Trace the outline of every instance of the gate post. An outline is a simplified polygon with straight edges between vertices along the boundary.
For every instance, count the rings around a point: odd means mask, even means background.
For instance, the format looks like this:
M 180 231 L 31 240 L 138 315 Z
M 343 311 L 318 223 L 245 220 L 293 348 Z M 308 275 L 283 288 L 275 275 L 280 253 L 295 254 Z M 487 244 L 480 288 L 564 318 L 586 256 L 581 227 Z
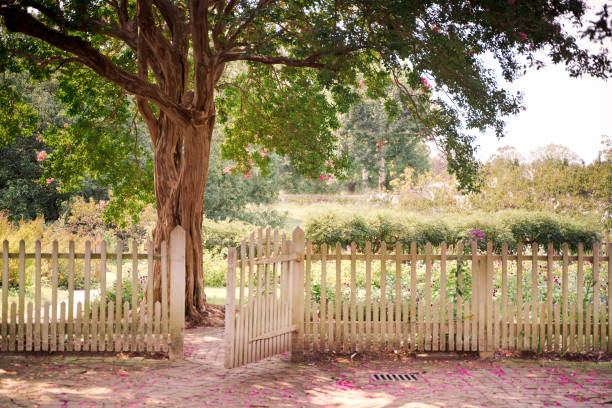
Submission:
M 235 302 L 235 298 L 236 294 L 235 289 L 236 280 L 235 271 L 237 259 L 237 253 L 236 248 L 229 247 L 228 252 L 227 290 L 226 295 L 225 318 L 225 368 L 232 368 L 234 364 L 235 324 L 236 307 Z
M 292 283 L 290 286 L 292 291 L 290 299 L 292 303 L 292 324 L 296 326 L 296 330 L 292 333 L 291 350 L 291 362 L 303 362 L 304 344 L 304 264 L 303 260 L 305 245 L 305 235 L 302 229 L 298 227 L 293 231 L 291 252 L 296 258 L 291 262 L 290 277 Z
M 180 226 L 176 226 L 172 231 L 170 235 L 169 256 L 170 254 L 170 343 L 169 356 L 171 361 L 182 360 L 184 357 L 184 337 L 185 305 L 185 284 L 186 264 L 185 260 L 186 250 L 186 231 Z

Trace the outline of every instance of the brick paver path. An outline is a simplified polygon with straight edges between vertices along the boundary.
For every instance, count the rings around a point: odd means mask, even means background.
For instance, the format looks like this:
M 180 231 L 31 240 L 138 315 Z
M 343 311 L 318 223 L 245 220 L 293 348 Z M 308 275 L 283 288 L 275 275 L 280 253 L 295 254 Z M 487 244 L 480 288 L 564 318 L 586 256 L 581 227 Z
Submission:
M 223 347 L 222 328 L 197 328 L 186 332 L 186 361 L 174 365 L 167 361 L 137 358 L 50 356 L 0 356 L 0 407 L 136 407 L 141 406 L 186 408 L 191 407 L 422 407 L 532 407 L 551 406 L 574 407 L 611 406 L 612 402 L 612 363 L 576 363 L 553 361 L 504 360 L 491 362 L 471 360 L 427 361 L 413 359 L 402 362 L 385 359 L 364 360 L 358 356 L 354 362 L 347 358 L 321 362 L 310 361 L 295 366 L 282 356 L 232 370 L 223 369 Z M 371 374 L 388 372 L 401 373 L 418 373 L 418 380 L 413 382 L 373 382 Z

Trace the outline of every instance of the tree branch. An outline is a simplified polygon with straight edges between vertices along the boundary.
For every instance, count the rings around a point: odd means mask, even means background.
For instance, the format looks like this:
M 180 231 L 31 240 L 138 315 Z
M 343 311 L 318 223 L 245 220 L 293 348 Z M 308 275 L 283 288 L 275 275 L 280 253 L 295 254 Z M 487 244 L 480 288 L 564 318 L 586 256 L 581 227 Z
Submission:
M 62 33 L 43 24 L 18 6 L 14 5 L 0 4 L 0 14 L 4 19 L 5 25 L 9 31 L 19 32 L 44 41 L 53 46 L 68 53 L 75 55 L 82 64 L 90 68 L 100 76 L 116 84 L 128 92 L 150 100 L 179 123 L 185 126 L 189 124 L 191 115 L 189 110 L 165 96 L 158 87 L 124 70 L 116 65 L 106 56 L 102 54 L 88 42 L 78 37 Z

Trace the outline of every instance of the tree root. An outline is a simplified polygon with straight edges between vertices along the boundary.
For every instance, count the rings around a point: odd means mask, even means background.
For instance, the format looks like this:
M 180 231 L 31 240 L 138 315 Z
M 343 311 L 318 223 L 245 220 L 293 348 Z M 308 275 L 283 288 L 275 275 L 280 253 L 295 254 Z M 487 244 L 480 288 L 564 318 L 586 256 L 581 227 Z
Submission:
M 219 305 L 207 304 L 205 311 L 194 317 L 190 316 L 187 317 L 186 326 L 188 328 L 206 326 L 219 327 L 224 326 L 225 322 L 225 305 Z

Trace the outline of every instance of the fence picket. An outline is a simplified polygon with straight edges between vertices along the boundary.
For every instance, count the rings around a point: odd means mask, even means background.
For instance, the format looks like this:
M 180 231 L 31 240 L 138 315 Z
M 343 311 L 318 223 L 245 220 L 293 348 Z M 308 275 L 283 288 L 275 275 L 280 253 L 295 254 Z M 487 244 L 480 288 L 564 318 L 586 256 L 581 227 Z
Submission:
M 585 351 L 584 344 L 584 326 L 583 319 L 584 313 L 583 286 L 584 282 L 583 271 L 583 253 L 584 249 L 582 243 L 578 243 L 578 248 L 577 276 L 577 312 L 578 316 L 577 335 L 577 350 L 580 352 Z
M 568 244 L 564 243 L 562 247 L 562 252 L 563 256 L 562 263 L 562 327 L 562 350 L 567 352 L 568 342 L 568 332 L 569 328 L 568 321 Z
M 73 351 L 74 339 L 73 335 L 74 323 L 74 273 L 75 251 L 75 245 L 74 241 L 70 240 L 69 243 L 69 253 L 68 276 L 68 314 L 67 318 L 68 322 L 67 333 L 68 340 L 67 345 L 67 351 Z
M 77 351 L 81 351 L 83 342 L 82 343 L 83 322 L 82 303 L 79 301 L 76 306 L 76 325 L 74 329 L 75 334 L 74 343 L 74 349 Z
M 91 340 L 89 343 L 89 351 L 93 352 L 97 351 L 98 341 L 97 343 L 98 323 L 99 302 L 96 298 L 93 303 L 91 315 Z
M 480 310 L 479 308 L 480 298 L 479 300 L 481 287 L 480 288 L 481 274 L 477 251 L 477 244 L 473 239 L 471 244 L 472 266 L 472 294 L 471 311 L 472 315 L 471 322 L 471 350 L 474 351 L 478 350 L 478 331 L 480 322 L 479 317 Z M 484 335 L 479 338 L 483 339 Z
M 122 269 L 123 241 L 119 240 L 117 241 L 116 256 L 116 271 L 115 292 L 116 296 L 115 307 L 115 318 L 114 347 L 114 351 L 122 351 L 121 323 L 122 319 L 122 280 L 123 282 Z
M 523 245 L 520 241 L 517 245 L 516 277 L 517 281 L 516 302 L 516 349 L 520 350 L 524 348 L 524 343 L 521 343 L 521 332 L 523 332 L 524 334 L 522 321 L 523 303 L 523 260 Z
M 321 245 L 321 275 L 320 294 L 321 298 L 320 303 L 320 313 L 319 340 L 320 342 L 319 347 L 322 352 L 326 349 L 326 333 L 327 329 L 326 320 L 328 313 L 326 313 L 326 307 L 328 303 L 327 298 L 327 259 L 328 249 L 325 243 Z M 330 320 L 330 331 L 331 329 L 331 318 Z M 332 349 L 330 343 L 327 345 Z
M 51 312 L 51 319 L 50 323 L 51 325 L 50 329 L 51 333 L 50 340 L 50 351 L 57 351 L 57 305 L 58 301 L 57 297 L 58 275 L 58 244 L 57 240 L 54 240 L 52 245 L 52 276 L 51 283 L 52 289 Z
M 337 323 L 334 318 L 333 313 L 334 313 L 333 302 L 329 301 L 327 305 L 327 316 L 328 328 L 327 333 L 328 339 L 327 346 L 327 350 L 330 351 L 334 350 L 335 339 L 334 338 L 334 325 Z M 325 351 L 324 344 L 325 343 L 321 343 L 322 347 L 321 351 Z
M 2 341 L 1 346 L 2 350 L 8 350 L 8 301 L 9 261 L 9 244 L 7 240 L 3 240 L 3 258 L 2 281 L 2 312 L 1 331 Z
M 45 302 L 44 307 L 44 318 L 42 323 L 41 342 L 41 351 L 48 351 L 49 347 L 49 316 L 50 306 L 49 302 Z
M 10 307 L 10 319 L 9 338 L 8 351 L 15 351 L 17 346 L 16 342 L 17 342 L 16 336 L 17 330 L 16 332 L 17 312 L 17 306 L 15 302 L 11 302 Z
M 388 340 L 387 335 L 387 296 L 387 272 L 386 268 L 387 264 L 387 246 L 385 241 L 381 242 L 380 255 L 380 317 L 380 321 L 381 349 L 385 351 Z
M 509 349 L 509 340 L 512 345 L 509 334 L 508 299 L 508 287 L 507 289 L 508 281 L 507 259 L 508 253 L 508 246 L 506 242 L 503 242 L 501 250 L 502 262 L 501 260 L 502 272 L 502 281 L 501 314 L 501 349 Z
M 33 320 L 33 305 L 31 301 L 27 303 L 27 315 L 25 345 L 25 351 L 32 351 L 32 342 Z
M 585 325 L 585 340 L 584 351 L 588 352 L 591 351 L 591 346 L 592 320 L 592 313 L 591 315 L 592 308 L 591 303 L 587 303 L 585 308 L 586 310 L 584 327 Z
M 486 319 L 486 330 L 487 334 L 486 345 L 486 350 L 491 352 L 494 351 L 494 341 L 493 334 L 495 322 L 493 316 L 493 276 L 494 274 L 492 254 L 492 242 L 488 240 L 487 247 L 486 262 L 484 272 L 485 283 L 484 287 L 486 287 L 485 297 Z
M 547 293 L 546 297 L 547 311 L 547 343 L 550 350 L 554 349 L 555 342 L 553 340 L 553 300 L 552 295 L 553 273 L 553 245 L 549 242 L 547 246 Z
M 538 344 L 536 341 L 538 338 L 537 334 L 538 330 L 537 323 L 538 325 L 537 317 L 539 312 L 538 297 L 538 266 L 537 261 L 538 247 L 538 243 L 533 243 L 531 247 L 532 249 L 532 255 L 531 259 L 532 265 L 532 285 L 531 289 L 532 305 L 532 326 L 531 331 L 533 335 L 532 338 L 531 348 L 534 349 L 538 348 Z
M 99 340 L 99 351 L 106 351 L 106 311 L 107 307 L 106 298 L 106 244 L 104 240 L 100 244 L 100 253 L 101 257 L 100 266 L 100 316 L 99 323 L 100 321 Z M 153 276 L 152 244 L 149 240 L 149 276 Z M 148 297 L 151 297 L 152 291 L 152 277 L 151 279 L 151 284 Z
M 608 259 L 608 276 L 607 280 L 608 288 L 608 297 L 607 301 L 608 305 L 608 337 L 607 348 L 608 352 L 612 352 L 612 243 L 607 241 L 606 255 Z
M 91 316 L 90 293 L 90 284 L 91 280 L 90 276 L 91 268 L 91 242 L 87 240 L 85 244 L 84 265 L 84 319 L 83 324 L 84 322 L 83 338 L 84 336 L 83 350 L 90 350 L 90 326 Z M 135 286 L 133 286 L 133 292 L 137 291 Z
M 432 351 L 440 351 L 439 323 L 439 319 L 440 303 L 436 301 L 433 304 L 432 310 L 433 316 L 431 320 L 433 325 L 432 336 L 433 336 L 432 341 Z
M 570 352 L 576 352 L 575 335 L 576 308 L 573 302 L 572 304 L 569 304 L 570 320 L 569 319 L 570 324 L 569 329 L 569 348 Z
M 380 341 L 379 318 L 379 312 L 378 301 L 374 301 L 372 307 L 372 311 L 373 315 L 372 324 L 373 328 L 372 339 L 373 348 L 376 350 L 380 350 Z
M 356 312 L 357 308 L 356 301 L 356 256 L 357 248 L 355 242 L 351 242 L 351 248 L 350 291 L 350 325 L 351 323 L 350 332 L 350 349 L 355 351 L 357 337 L 356 333 L 357 329 L 356 322 Z
M 341 259 L 342 251 L 340 243 L 336 241 L 335 252 L 335 271 L 336 275 L 335 284 L 335 317 L 336 321 L 335 330 L 335 348 L 337 352 L 341 352 L 341 342 L 342 334 L 341 330 L 342 328 L 340 323 L 342 310 L 341 309 L 342 302 L 341 283 Z
M 445 342 L 447 332 L 446 315 L 447 317 L 446 308 L 447 304 L 446 297 L 446 284 L 447 286 L 446 268 L 447 258 L 446 260 L 447 252 L 447 246 L 446 242 L 442 242 L 441 245 L 440 277 L 440 296 L 439 300 L 440 312 L 440 320 L 441 324 L 440 329 L 440 336 L 442 340 L 441 345 L 441 350 L 446 350 L 446 340 Z
M 402 253 L 402 246 L 400 242 L 397 242 L 395 248 L 395 263 L 396 267 L 395 286 L 395 336 L 394 348 L 399 350 L 401 343 L 402 339 L 401 314 L 402 299 L 401 292 L 401 284 L 402 280 L 401 275 L 402 263 L 401 259 Z
M 60 304 L 60 317 L 58 349 L 59 352 L 63 352 L 65 349 L 65 337 L 66 315 L 66 303 L 62 301 Z
M 137 296 L 138 291 L 137 288 L 140 288 L 139 268 L 138 259 L 138 243 L 134 238 L 132 241 L 132 288 L 131 307 L 132 311 L 131 316 L 131 322 L 130 335 L 131 333 L 130 349 L 132 352 L 137 351 L 138 346 L 137 341 L 137 325 L 138 319 Z
M 592 265 L 593 287 L 593 300 L 592 304 L 593 310 L 593 327 L 592 331 L 593 335 L 593 340 L 592 344 L 594 350 L 599 350 L 599 320 L 599 297 L 600 287 L 599 270 L 600 248 L 600 244 L 596 242 L 593 246 L 593 260 Z
M 416 337 L 417 325 L 417 308 L 416 304 L 417 290 L 417 246 L 415 241 L 411 242 L 410 253 L 411 260 L 410 261 L 411 266 L 410 291 L 410 320 L 411 346 L 411 350 L 416 350 L 417 341 Z
M 455 334 L 456 328 L 454 316 L 454 312 L 453 303 L 449 302 L 447 307 L 448 329 L 448 346 L 447 351 L 456 351 L 455 340 Z
M 36 239 L 35 248 L 35 292 L 34 315 L 34 351 L 40 351 L 41 347 L 41 284 L 41 241 Z
M 365 286 L 366 293 L 365 298 L 365 348 L 368 349 L 370 348 L 371 340 L 372 326 L 371 322 L 372 318 L 371 301 L 371 258 L 372 256 L 371 243 L 366 241 L 365 254 L 366 279 Z
M 25 313 L 25 241 L 20 239 L 19 248 L 19 291 L 18 306 L 19 320 L 17 323 L 17 351 L 24 351 L 25 335 L 25 319 L 24 321 Z
M 431 350 L 431 334 L 432 308 L 431 306 L 432 302 L 431 287 L 431 260 L 432 250 L 431 243 L 427 241 L 426 245 L 425 262 L 425 313 L 424 317 L 425 321 L 425 350 Z

